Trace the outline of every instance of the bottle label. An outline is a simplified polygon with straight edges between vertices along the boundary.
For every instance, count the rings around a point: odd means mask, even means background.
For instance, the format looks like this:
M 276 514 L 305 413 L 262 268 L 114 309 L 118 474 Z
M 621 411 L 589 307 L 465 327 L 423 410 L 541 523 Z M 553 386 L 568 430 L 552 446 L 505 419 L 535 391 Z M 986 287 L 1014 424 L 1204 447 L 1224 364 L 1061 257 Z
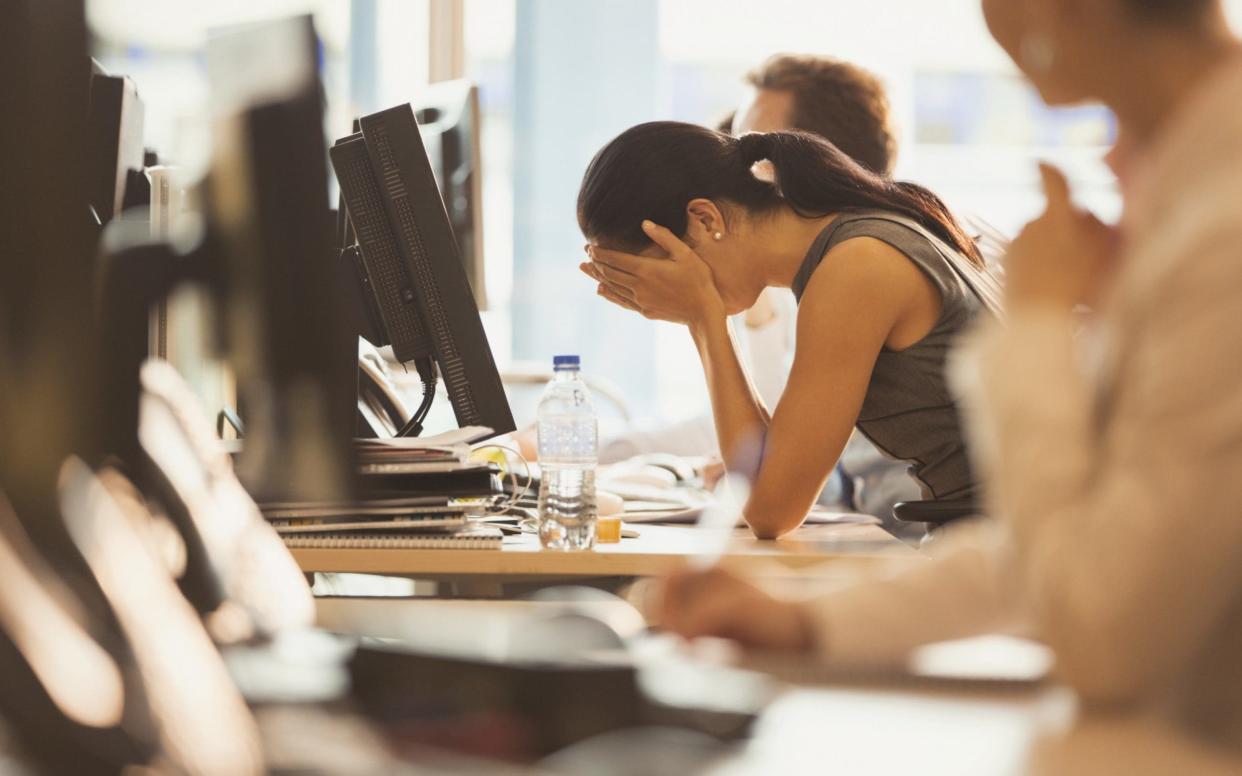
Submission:
M 575 415 L 573 416 L 555 416 L 540 418 L 538 422 L 538 447 L 540 462 L 570 462 L 593 463 L 597 460 L 598 441 L 597 423 L 595 417 Z

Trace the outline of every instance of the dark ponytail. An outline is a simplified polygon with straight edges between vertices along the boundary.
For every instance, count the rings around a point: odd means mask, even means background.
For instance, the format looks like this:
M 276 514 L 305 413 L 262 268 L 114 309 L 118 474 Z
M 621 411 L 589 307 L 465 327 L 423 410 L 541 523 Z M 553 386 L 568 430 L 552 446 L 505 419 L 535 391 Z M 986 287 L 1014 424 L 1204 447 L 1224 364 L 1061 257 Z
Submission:
M 1183 24 L 1195 22 L 1201 20 L 1207 12 L 1218 6 L 1218 0 L 1124 0 L 1123 4 L 1127 10 L 1138 18 L 1166 23 Z
M 649 122 L 627 130 L 603 148 L 589 164 L 580 189 L 577 207 L 579 224 L 587 240 L 638 251 L 649 243 L 639 224 L 647 218 L 682 236 L 687 230 L 686 204 L 695 198 L 704 198 L 760 215 L 787 204 L 802 217 L 817 217 L 836 212 L 871 209 L 886 210 L 911 218 L 980 267 L 984 265 L 976 244 L 964 233 L 940 198 L 916 184 L 897 182 L 868 170 L 822 138 L 803 132 L 751 133 L 736 138 L 696 125 L 674 122 Z M 771 161 L 776 181 L 764 181 L 751 171 L 756 162 Z
M 830 143 L 812 134 L 796 131 L 756 134 L 748 154 L 771 163 L 780 195 L 795 212 L 804 217 L 819 217 L 831 212 L 873 209 L 892 211 L 912 219 L 982 269 L 984 263 L 977 245 L 964 231 L 943 201 L 931 191 L 919 185 L 878 175 L 851 159 Z

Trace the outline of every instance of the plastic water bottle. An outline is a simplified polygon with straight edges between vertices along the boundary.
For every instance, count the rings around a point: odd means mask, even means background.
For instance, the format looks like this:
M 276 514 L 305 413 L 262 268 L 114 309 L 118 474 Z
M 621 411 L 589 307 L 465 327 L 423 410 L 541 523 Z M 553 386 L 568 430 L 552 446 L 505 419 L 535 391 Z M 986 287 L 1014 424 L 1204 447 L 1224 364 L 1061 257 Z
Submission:
M 554 356 L 554 379 L 547 387 L 539 404 L 537 417 L 538 449 L 541 478 L 538 507 L 540 540 L 544 548 L 562 550 L 582 550 L 591 548 L 595 542 L 597 513 L 595 483 L 598 449 L 597 419 L 588 389 L 581 378 L 579 357 L 575 355 Z

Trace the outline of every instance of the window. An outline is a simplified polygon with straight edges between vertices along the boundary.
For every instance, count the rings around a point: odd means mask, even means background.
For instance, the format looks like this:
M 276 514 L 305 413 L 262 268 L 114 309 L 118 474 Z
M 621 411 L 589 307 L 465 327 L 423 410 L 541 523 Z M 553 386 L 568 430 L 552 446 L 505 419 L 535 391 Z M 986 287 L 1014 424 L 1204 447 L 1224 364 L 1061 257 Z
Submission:
M 987 33 L 976 0 L 886 0 L 883 4 L 773 0 L 758 6 L 746 0 L 631 0 L 621 3 L 562 0 L 466 0 L 467 75 L 480 83 L 485 115 L 484 176 L 491 297 L 511 322 L 513 358 L 544 364 L 555 352 L 580 352 L 587 372 L 620 385 L 637 416 L 672 420 L 706 410 L 706 393 L 697 357 L 682 327 L 651 323 L 601 302 L 575 267 L 583 253 L 573 208 L 580 178 L 592 155 L 611 137 L 638 122 L 662 117 L 709 124 L 737 105 L 744 93 L 743 74 L 773 52 L 788 51 L 820 53 L 851 60 L 878 73 L 888 86 L 902 142 L 898 175 L 931 186 L 958 208 L 969 209 L 1012 233 L 1041 205 L 1034 159 L 1050 158 L 1065 166 L 1103 214 L 1115 214 L 1118 200 L 1109 175 L 1099 161 L 1114 132 L 1110 116 L 1098 107 L 1056 112 L 1045 109 Z
M 164 157 L 195 172 L 204 169 L 210 145 L 207 122 L 207 83 L 203 50 L 209 29 L 296 14 L 312 14 L 321 43 L 321 71 L 327 105 L 325 122 L 329 138 L 347 134 L 354 116 L 411 100 L 429 78 L 429 0 L 265 0 L 261 4 L 242 0 L 218 0 L 209 4 L 184 0 L 88 0 L 87 7 L 95 56 L 108 71 L 129 75 L 135 82 L 146 109 L 145 134 L 147 143 Z
M 1051 159 L 1069 172 L 1082 199 L 1104 217 L 1116 217 L 1120 198 L 1100 158 L 1115 134 L 1113 119 L 1100 108 L 1046 109 L 990 37 L 975 0 L 883 0 L 871 3 L 801 0 L 481 0 L 221 0 L 209 4 L 180 0 L 88 0 L 97 55 L 108 69 L 132 75 L 147 105 L 147 139 L 160 153 L 194 172 L 205 168 L 207 151 L 206 88 L 201 49 L 208 27 L 291 13 L 313 13 L 321 36 L 329 136 L 344 134 L 353 116 L 412 99 L 429 78 L 430 16 L 432 2 L 462 4 L 466 76 L 478 82 L 483 113 L 484 239 L 491 310 L 484 317 L 498 360 L 546 366 L 554 352 L 580 352 L 587 373 L 619 385 L 636 416 L 669 421 L 706 410 L 706 395 L 697 357 L 681 327 L 652 323 L 603 303 L 576 269 L 582 246 L 574 211 L 578 182 L 591 156 L 611 137 L 637 122 L 665 117 L 708 124 L 737 105 L 744 92 L 741 76 L 773 52 L 816 52 L 857 62 L 879 74 L 888 86 L 901 141 L 897 175 L 930 186 L 956 208 L 982 217 L 1013 234 L 1041 205 L 1034 160 Z M 1242 24 L 1242 0 L 1226 0 L 1231 19 Z M 519 402 L 518 416 L 532 413 Z
M 203 51 L 210 28 L 296 14 L 312 14 L 321 43 L 321 71 L 326 101 L 325 131 L 330 139 L 347 133 L 360 108 L 371 110 L 411 99 L 412 93 L 427 81 L 428 0 L 356 0 L 352 4 L 333 0 L 267 0 L 262 3 L 227 0 L 206 4 L 184 0 L 90 0 L 86 8 L 93 37 L 93 54 L 107 70 L 131 77 L 144 103 L 144 142 L 158 153 L 162 163 L 182 167 L 182 181 L 192 184 L 207 168 L 210 152 L 207 76 Z M 211 411 L 235 403 L 228 371 L 211 357 L 206 341 L 205 321 L 209 305 L 200 293 L 183 289 L 168 302 L 169 357 Z

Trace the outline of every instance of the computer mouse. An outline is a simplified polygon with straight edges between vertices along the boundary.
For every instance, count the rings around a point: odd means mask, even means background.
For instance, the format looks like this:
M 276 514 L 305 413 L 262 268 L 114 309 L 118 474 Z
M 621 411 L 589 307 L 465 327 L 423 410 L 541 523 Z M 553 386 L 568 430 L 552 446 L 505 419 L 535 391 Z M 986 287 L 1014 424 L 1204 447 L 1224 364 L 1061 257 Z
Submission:
M 646 465 L 632 467 L 628 466 L 623 469 L 614 469 L 607 474 L 607 482 L 657 488 L 671 488 L 677 485 L 677 479 L 671 472 L 658 466 Z
M 596 494 L 596 500 L 597 512 L 599 516 L 604 517 L 614 516 L 623 512 L 625 507 L 624 500 L 619 496 L 611 492 L 599 490 Z
M 683 457 L 666 453 L 648 453 L 637 457 L 637 460 L 646 465 L 666 470 L 673 475 L 678 483 L 685 483 L 697 480 L 698 474 L 693 465 Z

